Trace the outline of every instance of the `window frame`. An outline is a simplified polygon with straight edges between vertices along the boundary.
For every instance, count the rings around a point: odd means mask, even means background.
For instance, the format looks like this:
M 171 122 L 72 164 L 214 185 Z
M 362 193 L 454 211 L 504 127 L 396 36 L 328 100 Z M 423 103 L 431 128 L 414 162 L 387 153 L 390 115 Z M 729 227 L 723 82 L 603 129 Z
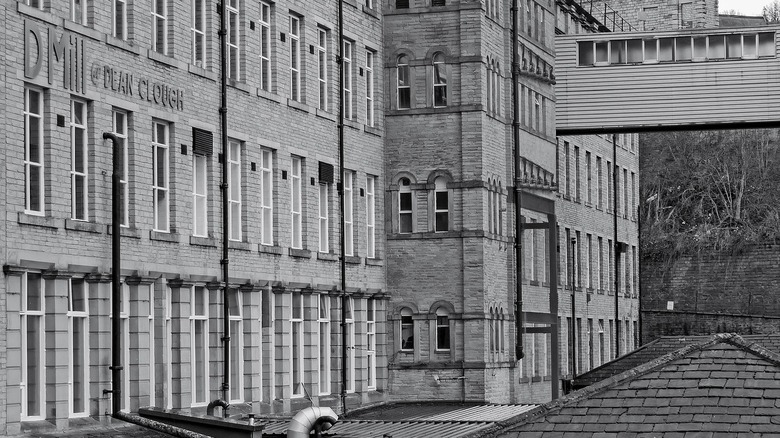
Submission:
M 367 316 L 366 317 L 366 338 L 367 372 L 367 390 L 376 390 L 376 371 L 376 305 L 377 301 L 372 298 L 368 298 L 366 301 Z
M 128 38 L 127 0 L 114 0 L 112 3 L 112 33 L 113 37 L 126 41 Z M 116 7 L 120 4 L 120 8 Z
M 292 156 L 290 178 L 291 194 L 291 248 L 296 249 L 303 249 L 302 215 L 302 180 L 303 158 L 295 156 Z
M 229 240 L 239 242 L 243 241 L 243 194 L 242 181 L 243 175 L 242 168 L 243 142 L 233 139 L 229 139 L 228 150 L 228 179 L 229 183 L 228 198 L 229 209 L 228 210 L 228 232 Z
M 45 372 L 46 365 L 45 354 L 45 312 L 46 282 L 40 272 L 24 272 L 21 278 L 21 286 L 20 329 L 23 334 L 21 338 L 21 380 L 19 385 L 21 390 L 21 419 L 32 421 L 45 419 L 45 391 L 46 387 Z M 34 368 L 34 373 L 37 380 L 37 415 L 30 415 L 29 410 L 30 363 L 28 355 L 30 339 L 29 327 L 31 318 L 36 318 L 37 333 L 32 337 L 37 337 L 37 356 L 38 361 Z M 30 276 L 35 276 L 39 284 L 39 308 L 29 309 L 29 292 Z
M 301 398 L 305 396 L 304 364 L 304 314 L 305 310 L 303 300 L 303 293 L 294 291 L 291 295 L 291 310 L 289 322 L 290 324 L 290 355 L 289 370 L 291 390 L 291 398 Z M 300 312 L 296 315 L 296 309 Z
M 259 29 L 260 47 L 259 55 L 260 59 L 260 79 L 259 77 L 260 89 L 271 92 L 272 84 L 271 57 L 272 56 L 271 43 L 272 42 L 271 33 L 272 8 L 271 4 L 265 1 L 259 1 L 260 13 L 258 20 Z
M 414 232 L 414 199 L 413 192 L 411 188 L 411 181 L 407 178 L 401 178 L 399 181 L 399 189 L 398 200 L 399 216 L 398 220 L 399 228 L 399 234 L 410 234 Z M 403 227 L 403 218 L 407 216 L 409 217 L 409 229 L 407 232 Z M 408 195 L 409 201 L 409 210 L 403 209 L 403 198 Z
M 168 21 L 168 4 L 167 0 L 151 0 L 152 9 L 151 11 L 152 21 L 151 44 L 151 50 L 167 56 L 169 48 L 168 35 L 168 29 L 169 25 Z M 162 36 L 161 41 L 158 37 Z
M 415 351 L 415 332 L 414 313 L 410 308 L 405 307 L 400 310 L 399 327 L 399 351 L 409 353 Z M 411 347 L 408 346 L 407 339 L 403 338 L 405 331 L 410 332 L 411 342 Z
M 159 232 L 170 233 L 170 150 L 169 146 L 170 142 L 170 124 L 159 120 L 153 120 L 152 146 L 153 150 L 153 182 L 152 186 L 153 196 L 153 205 L 154 219 L 153 230 Z M 164 139 L 160 142 L 158 127 L 164 128 Z M 157 162 L 158 156 L 162 151 L 164 162 L 161 167 Z M 163 195 L 165 204 L 161 207 L 159 197 Z M 159 168 L 163 168 L 163 175 L 159 174 Z M 161 181 L 163 185 L 158 185 Z M 160 215 L 164 213 L 165 217 Z
M 331 336 L 330 323 L 331 311 L 330 307 L 331 303 L 330 297 L 326 293 L 322 293 L 317 297 L 318 305 L 318 317 L 317 321 L 318 325 L 319 344 L 318 357 L 319 387 L 319 391 L 320 395 L 326 395 L 331 393 L 331 384 L 330 380 L 331 368 L 331 356 L 330 352 L 331 344 Z
M 200 237 L 208 237 L 209 233 L 208 206 L 208 184 L 209 158 L 205 155 L 193 153 L 192 165 L 193 167 L 193 184 L 192 188 L 193 204 L 193 236 Z
M 289 25 L 288 29 L 289 37 L 290 65 L 290 80 L 291 87 L 289 96 L 291 100 L 301 102 L 301 52 L 300 47 L 301 17 L 294 15 L 289 15 Z
M 435 311 L 435 352 L 447 352 L 451 351 L 451 347 L 450 343 L 451 333 L 449 312 L 441 306 Z
M 346 393 L 354 393 L 356 390 L 356 335 L 356 324 L 354 298 L 350 296 L 346 296 L 344 302 L 346 305 L 344 322 L 347 338 L 347 370 Z
M 432 100 L 434 108 L 442 108 L 447 107 L 447 69 L 444 54 L 439 51 L 432 56 Z
M 191 63 L 197 67 L 206 69 L 206 30 L 207 32 L 206 0 L 191 0 L 191 9 L 192 13 L 191 28 L 192 44 Z M 200 10 L 200 22 L 198 22 L 198 10 Z M 197 55 L 200 48 L 200 56 Z
M 225 20 L 226 32 L 227 60 L 228 78 L 237 81 L 242 81 L 241 56 L 242 41 L 241 38 L 241 19 L 242 21 L 240 0 L 223 0 L 227 2 L 225 8 L 228 17 Z
M 398 56 L 396 63 L 396 110 L 404 110 L 411 109 L 412 106 L 411 101 L 411 70 L 409 64 L 408 56 L 404 54 Z M 406 95 L 406 106 L 402 106 L 402 95 Z
M 449 232 L 451 227 L 450 206 L 450 192 L 447 186 L 447 182 L 443 177 L 439 177 L 434 180 L 433 203 L 433 212 L 434 214 L 433 229 L 434 233 Z M 443 216 L 444 223 L 447 226 L 440 229 L 440 215 Z M 446 204 L 446 208 L 443 207 L 441 201 L 445 201 L 442 203 Z M 443 199 L 440 199 L 440 195 L 443 195 Z
M 83 278 L 78 279 L 70 278 L 68 282 L 68 350 L 70 359 L 68 363 L 69 411 L 69 418 L 89 417 L 89 388 L 90 384 L 89 375 L 89 327 L 89 288 Z M 75 327 L 77 319 L 83 324 L 80 335 L 82 346 L 80 356 L 81 365 L 83 369 L 79 372 L 82 387 L 81 391 L 82 407 L 81 412 L 76 412 L 76 376 L 77 370 L 75 369 L 76 359 L 75 341 L 76 331 Z M 78 281 L 83 289 L 84 310 L 75 310 L 74 299 L 74 280 Z
M 320 183 L 318 190 L 318 219 L 319 253 L 329 253 L 330 251 L 329 223 L 330 205 L 330 195 L 329 184 Z
M 243 298 L 240 288 L 228 288 L 228 294 L 235 297 L 234 306 L 229 303 L 230 343 L 231 367 L 229 403 L 240 403 L 244 401 L 244 347 Z
M 25 124 L 25 157 L 24 161 L 25 171 L 25 214 L 40 216 L 44 216 L 46 207 L 45 198 L 45 173 L 46 167 L 44 150 L 46 146 L 44 134 L 44 91 L 38 87 L 25 86 L 25 103 L 23 115 Z M 32 155 L 32 136 L 31 120 L 37 120 L 36 136 L 37 140 L 37 162 Z M 38 208 L 33 208 L 34 197 L 32 187 L 34 179 L 38 186 L 36 191 Z M 31 103 L 31 93 L 37 93 L 36 101 L 38 108 L 38 112 L 34 112 Z M 33 178 L 32 169 L 37 169 L 37 175 Z
M 351 40 L 343 39 L 342 58 L 342 64 L 344 79 L 344 87 L 342 95 L 344 108 L 344 117 L 350 120 L 354 119 L 355 115 L 353 109 L 353 70 L 353 56 L 354 44 Z
M 195 285 L 191 288 L 191 296 L 190 301 L 191 305 L 190 318 L 190 352 L 191 350 L 190 363 L 192 372 L 190 380 L 191 386 L 191 407 L 206 406 L 209 402 L 209 361 L 209 291 L 205 286 Z M 202 332 L 203 342 L 202 346 L 203 354 L 203 375 L 199 379 L 197 375 L 198 366 L 197 362 L 198 358 L 196 341 L 196 326 L 200 321 L 203 325 Z M 198 296 L 199 289 L 203 296 L 203 314 L 197 313 L 197 306 Z M 202 401 L 199 401 L 197 396 L 199 387 L 198 383 L 201 383 L 204 388 Z
M 88 0 L 70 0 L 70 7 L 71 11 L 70 18 L 74 23 L 84 26 L 87 26 L 88 12 L 89 5 Z M 79 11 L 79 7 L 81 8 Z
M 318 36 L 316 49 L 317 53 L 318 71 L 318 81 L 319 85 L 318 94 L 319 98 L 318 101 L 319 109 L 327 111 L 329 107 L 328 90 L 328 54 L 327 50 L 328 36 L 329 33 L 327 29 L 321 27 L 317 27 L 317 32 Z
M 365 118 L 366 116 L 365 124 L 370 127 L 375 126 L 374 89 L 374 66 L 375 52 L 367 49 L 366 52 L 365 72 L 366 84 L 366 111 Z M 374 0 L 365 0 L 368 2 Z
M 274 189 L 273 172 L 273 150 L 261 148 L 260 167 L 260 193 L 261 223 L 261 245 L 268 246 L 274 245 L 274 216 L 273 211 L 274 207 L 273 198 Z
M 120 187 L 120 193 L 122 197 L 121 204 L 122 213 L 120 226 L 127 228 L 129 225 L 129 209 L 130 205 L 129 198 L 129 145 L 128 126 L 129 112 L 120 109 L 112 108 L 112 133 L 121 141 L 122 157 L 122 174 L 119 181 Z M 121 122 L 118 120 L 121 114 Z
M 366 257 L 370 259 L 376 258 L 376 201 L 375 190 L 377 178 L 376 176 L 366 175 L 366 230 L 367 234 L 366 253 Z
M 354 256 L 354 210 L 353 206 L 354 202 L 354 193 L 353 189 L 355 173 L 348 170 L 343 170 L 343 181 L 344 223 L 344 256 Z
M 71 187 L 71 219 L 84 222 L 89 221 L 89 147 L 88 102 L 81 99 L 71 98 L 70 103 L 70 120 L 69 124 L 71 148 L 71 167 L 70 171 Z M 80 157 L 77 151 L 80 145 L 81 151 Z M 77 139 L 80 131 L 81 139 Z M 79 181 L 81 181 L 81 189 L 79 189 Z M 81 123 L 79 123 L 79 116 L 80 112 Z M 82 168 L 79 170 L 79 163 Z

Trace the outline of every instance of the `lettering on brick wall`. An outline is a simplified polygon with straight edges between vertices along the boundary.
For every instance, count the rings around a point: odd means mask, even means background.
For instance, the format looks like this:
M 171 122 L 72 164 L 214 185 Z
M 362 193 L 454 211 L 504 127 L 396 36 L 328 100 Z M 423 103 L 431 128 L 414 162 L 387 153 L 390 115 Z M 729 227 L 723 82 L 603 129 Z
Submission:
M 79 93 L 84 93 L 86 84 L 85 77 L 85 62 L 84 39 L 65 31 L 58 37 L 55 26 L 47 26 L 44 33 L 38 24 L 29 20 L 24 21 L 24 72 L 25 78 L 34 79 L 39 76 L 46 60 L 48 80 L 49 85 L 54 84 L 58 64 L 62 65 L 62 79 L 61 84 L 64 89 Z M 45 42 L 43 38 L 45 32 L 46 37 Z
M 136 97 L 142 100 L 177 110 L 184 110 L 184 90 L 172 87 L 166 84 L 156 82 L 144 77 L 139 77 L 132 73 L 115 68 L 108 65 L 102 65 L 96 62 L 92 66 L 90 75 L 93 84 L 129 97 Z

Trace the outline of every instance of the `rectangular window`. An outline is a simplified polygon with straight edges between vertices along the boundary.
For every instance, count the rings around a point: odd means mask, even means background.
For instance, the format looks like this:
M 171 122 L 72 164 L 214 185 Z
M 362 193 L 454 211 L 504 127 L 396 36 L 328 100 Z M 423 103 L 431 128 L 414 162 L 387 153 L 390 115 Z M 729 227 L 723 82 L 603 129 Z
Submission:
M 329 252 L 329 184 L 320 184 L 319 188 L 318 207 L 319 240 L 319 252 L 323 252 L 325 253 Z
M 130 364 L 130 326 L 129 322 L 130 306 L 129 307 L 130 287 L 126 282 L 123 282 L 120 289 L 120 329 L 122 334 L 121 345 L 121 364 Z M 126 412 L 130 409 L 130 373 L 124 372 L 121 379 L 121 409 Z M 111 297 L 109 305 L 111 306 L 113 297 Z
M 238 81 L 242 80 L 241 69 L 240 48 L 241 50 L 240 7 L 239 0 L 226 0 L 227 20 L 226 19 L 227 29 L 227 50 L 228 78 Z
M 344 171 L 344 202 L 344 241 L 345 246 L 344 251 L 346 256 L 354 256 L 354 239 L 353 216 L 353 184 L 354 174 L 349 171 Z
M 71 141 L 71 218 L 75 220 L 84 221 L 88 221 L 88 154 L 87 102 L 75 99 L 71 101 L 71 119 L 70 123 Z
M 615 329 L 613 320 L 609 320 L 609 335 L 610 341 L 608 354 L 608 358 L 613 359 L 617 357 L 617 353 L 615 341 Z
M 71 0 L 71 20 L 76 23 L 82 25 L 87 26 L 87 8 L 88 10 L 87 0 Z
M 450 351 L 450 328 L 448 315 L 440 309 L 437 313 L 436 322 L 436 350 L 441 351 Z
M 88 319 L 88 298 L 86 282 L 82 279 L 73 279 L 69 281 L 68 313 L 69 323 L 69 364 L 70 416 L 75 417 L 87 416 L 89 412 L 89 347 L 88 338 L 89 334 Z
M 330 297 L 326 294 L 321 294 L 318 301 L 319 305 L 318 312 L 319 344 L 319 388 L 320 394 L 328 394 L 331 392 L 330 385 L 331 361 L 330 350 L 331 346 L 330 319 Z
M 584 261 L 586 265 L 585 269 L 586 279 L 585 283 L 588 288 L 591 289 L 593 288 L 593 251 L 592 238 L 591 234 L 586 234 L 586 256 Z
M 190 325 L 191 337 L 192 397 L 192 406 L 198 406 L 205 405 L 210 401 L 209 396 L 209 309 L 208 289 L 203 286 L 196 286 L 192 288 Z
M 611 212 L 614 206 L 613 201 L 613 170 L 611 162 L 607 160 L 607 172 L 608 198 L 607 200 L 608 204 L 606 210 L 609 212 Z
M 598 285 L 599 290 L 604 291 L 604 260 L 603 241 L 603 237 L 598 237 L 598 266 L 597 266 L 599 282 Z
M 302 176 L 302 158 L 293 156 L 291 168 L 291 247 L 297 249 L 302 249 L 302 184 L 301 180 Z
M 610 293 L 614 291 L 614 262 L 613 253 L 614 247 L 611 239 L 608 239 L 607 248 L 608 246 L 608 261 L 605 267 L 608 271 L 608 275 L 606 276 L 608 280 L 608 284 L 606 288 Z
M 366 55 L 365 73 L 366 81 L 366 104 L 365 125 L 374 127 L 374 52 L 367 50 Z
M 628 201 L 629 197 L 628 184 L 628 171 L 624 167 L 623 172 L 623 214 L 624 218 L 628 218 L 628 212 L 629 206 Z
M 588 326 L 588 346 L 589 366 L 589 370 L 594 368 L 594 334 L 593 319 L 588 318 L 587 322 Z
M 20 326 L 23 334 L 21 349 L 22 355 L 21 384 L 22 398 L 21 415 L 22 419 L 32 420 L 43 419 L 45 415 L 43 407 L 45 385 L 44 374 L 45 363 L 44 352 L 44 283 L 40 273 L 25 273 L 22 278 L 21 285 L 21 322 Z
M 230 288 L 228 291 L 229 323 L 230 327 L 230 359 L 231 363 L 230 372 L 230 402 L 242 402 L 244 397 L 243 392 L 244 388 L 243 381 L 244 374 L 243 351 L 243 341 L 244 335 L 243 331 L 242 310 L 242 299 L 240 291 L 235 288 Z
M 375 191 L 376 181 L 376 176 L 366 176 L 366 233 L 367 231 L 366 254 L 367 258 L 376 258 L 376 248 L 375 244 L 376 236 L 376 226 L 375 228 L 376 215 L 375 211 L 376 205 Z
M 318 44 L 317 48 L 318 58 L 318 69 L 319 91 L 319 109 L 326 110 L 328 109 L 328 59 L 327 48 L 328 32 L 324 29 L 318 27 Z
M 119 182 L 120 186 L 120 195 L 121 199 L 120 204 L 121 213 L 120 214 L 121 226 L 129 227 L 129 159 L 128 134 L 128 114 L 122 110 L 113 109 L 112 114 L 113 126 L 112 133 L 118 138 L 121 143 L 120 147 L 122 152 L 118 158 L 121 160 L 120 169 L 121 173 Z
M 168 51 L 168 13 L 167 0 L 152 0 L 151 4 L 152 8 L 151 12 L 152 20 L 152 50 L 167 55 Z
M 113 34 L 114 37 L 122 40 L 127 40 L 127 0 L 113 0 Z
M 242 190 L 241 183 L 242 179 L 241 164 L 241 142 L 234 140 L 229 140 L 228 158 L 229 206 L 228 214 L 229 212 L 229 239 L 235 241 L 242 241 L 243 234 L 242 225 Z
M 597 208 L 603 208 L 603 179 L 602 160 L 601 156 L 596 158 L 597 178 Z
M 191 62 L 196 66 L 202 68 L 206 67 L 205 59 L 206 49 L 206 40 L 205 36 L 206 28 L 206 0 L 191 0 L 192 14 L 192 24 L 191 28 L 192 36 L 192 57 Z
M 304 353 L 303 336 L 303 315 L 304 311 L 303 306 L 303 295 L 299 292 L 293 292 L 292 297 L 290 321 L 290 332 L 291 336 L 290 353 L 290 380 L 292 387 L 292 396 L 304 396 L 304 391 L 303 383 L 304 365 L 303 357 Z
M 571 188 L 570 155 L 570 147 L 568 141 L 564 141 L 564 145 L 563 158 L 565 164 L 564 168 L 565 172 L 565 179 L 566 183 L 564 196 L 570 199 L 571 195 Z
M 25 132 L 25 213 L 44 216 L 44 173 L 45 169 L 44 154 L 43 109 L 43 91 L 33 88 L 25 88 L 25 108 L 24 112 Z
M 343 99 L 344 117 L 348 119 L 353 119 L 354 116 L 353 111 L 353 73 L 352 71 L 353 45 L 352 41 L 344 40 L 344 45 L 342 54 L 344 82 Z
M 435 201 L 434 209 L 435 219 L 435 232 L 444 232 L 449 231 L 449 214 L 448 210 L 449 204 L 449 193 L 446 187 L 446 183 L 440 177 L 435 183 L 434 201 Z
M 24 3 L 29 6 L 40 9 L 43 9 L 43 0 L 24 0 Z
M 355 392 L 355 369 L 356 361 L 355 326 L 354 303 L 354 299 L 351 297 L 345 297 L 344 302 L 346 307 L 345 312 L 345 327 L 347 338 L 347 365 L 346 363 L 347 372 L 346 392 L 350 393 Z
M 447 107 L 447 77 L 445 60 L 443 54 L 437 53 L 433 59 L 433 76 L 432 80 L 433 86 L 433 99 L 434 107 Z
M 376 389 L 376 315 L 375 300 L 371 298 L 367 299 L 366 336 L 367 360 L 367 389 Z
M 411 311 L 407 308 L 404 308 L 401 313 L 400 330 L 400 350 L 409 352 L 414 350 L 414 323 Z
M 586 190 L 587 194 L 586 197 L 586 201 L 590 206 L 592 201 L 592 174 L 591 157 L 591 153 L 588 151 L 586 151 L 586 171 L 587 183 Z
M 575 287 L 582 288 L 582 255 L 583 240 L 581 240 L 581 231 L 575 231 L 575 239 L 576 243 L 575 252 L 575 262 L 574 260 L 576 270 Z
M 289 26 L 290 56 L 290 74 L 291 88 L 290 97 L 292 100 L 299 101 L 301 100 L 300 91 L 301 86 L 300 57 L 300 18 L 296 16 L 290 16 Z
M 598 320 L 598 330 L 599 352 L 599 361 L 597 366 L 605 363 L 606 358 L 606 354 L 604 330 L 604 320 Z
M 581 202 L 581 185 L 580 162 L 579 160 L 580 156 L 580 151 L 578 146 L 574 146 L 574 152 L 575 174 L 574 180 L 575 184 L 575 202 Z
M 636 180 L 636 176 L 635 172 L 631 172 L 631 212 L 630 217 L 636 220 L 637 216 L 637 203 Z
M 529 280 L 533 281 L 537 281 L 537 256 L 536 233 L 536 229 L 531 229 L 526 231 L 527 235 L 529 252 L 529 264 L 528 268 L 530 272 Z M 531 219 L 531 221 L 534 225 L 536 223 L 536 219 Z
M 274 245 L 273 232 L 274 227 L 273 212 L 273 151 L 264 148 L 261 153 L 260 171 L 261 175 L 260 181 L 261 185 L 260 190 L 261 212 L 261 245 Z
M 693 2 L 688 2 L 686 3 L 679 3 L 679 16 L 680 20 L 679 25 L 680 28 L 693 28 Z
M 411 86 L 410 69 L 407 56 L 403 55 L 399 57 L 397 64 L 397 109 L 411 109 Z
M 259 28 L 260 46 L 260 88 L 265 91 L 271 91 L 271 35 L 270 31 L 271 27 L 271 5 L 264 1 L 260 1 L 260 17 L 258 21 Z
M 399 233 L 413 233 L 413 212 L 412 208 L 413 204 L 410 182 L 407 178 L 402 178 L 399 184 Z
M 193 158 L 193 236 L 208 237 L 208 196 L 207 191 L 208 169 L 208 159 L 205 155 L 195 154 Z
M 534 93 L 534 129 L 538 132 L 542 132 L 542 123 L 541 119 L 542 113 L 542 101 L 543 97 L 538 93 Z
M 169 182 L 169 127 L 168 123 L 153 121 L 153 141 L 152 145 L 153 153 L 153 189 L 154 231 L 169 232 L 170 228 L 169 215 L 170 215 Z

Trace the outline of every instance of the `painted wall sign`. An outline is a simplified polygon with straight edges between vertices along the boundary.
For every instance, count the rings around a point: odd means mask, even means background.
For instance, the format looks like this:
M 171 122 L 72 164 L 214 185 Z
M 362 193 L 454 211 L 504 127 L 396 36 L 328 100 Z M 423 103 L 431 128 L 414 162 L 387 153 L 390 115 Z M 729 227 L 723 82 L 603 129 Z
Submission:
M 65 31 L 58 38 L 56 30 L 53 26 L 46 26 L 45 31 L 46 37 L 45 42 L 43 38 L 44 33 L 37 23 L 25 19 L 24 26 L 24 72 L 25 78 L 34 79 L 38 77 L 46 60 L 48 80 L 49 85 L 54 84 L 56 73 L 56 64 L 62 64 L 62 79 L 61 84 L 64 89 L 79 93 L 84 93 L 86 84 L 85 78 L 84 39 Z
M 145 77 L 139 77 L 132 73 L 106 65 L 101 65 L 96 61 L 91 68 L 91 80 L 95 86 L 110 90 L 130 97 L 134 97 L 166 107 L 178 110 L 184 110 L 184 90 L 151 80 Z

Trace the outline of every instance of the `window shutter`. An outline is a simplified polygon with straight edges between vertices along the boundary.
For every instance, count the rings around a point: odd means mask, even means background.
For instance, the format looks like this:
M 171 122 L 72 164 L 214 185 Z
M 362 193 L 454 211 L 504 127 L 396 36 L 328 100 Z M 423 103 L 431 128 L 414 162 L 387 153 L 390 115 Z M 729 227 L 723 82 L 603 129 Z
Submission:
M 193 128 L 193 134 L 192 132 L 193 142 L 193 154 L 208 156 L 211 156 L 213 152 L 213 133 L 203 130 L 197 128 Z
M 334 165 L 323 162 L 319 162 L 319 182 L 322 183 L 332 184 L 334 181 Z

